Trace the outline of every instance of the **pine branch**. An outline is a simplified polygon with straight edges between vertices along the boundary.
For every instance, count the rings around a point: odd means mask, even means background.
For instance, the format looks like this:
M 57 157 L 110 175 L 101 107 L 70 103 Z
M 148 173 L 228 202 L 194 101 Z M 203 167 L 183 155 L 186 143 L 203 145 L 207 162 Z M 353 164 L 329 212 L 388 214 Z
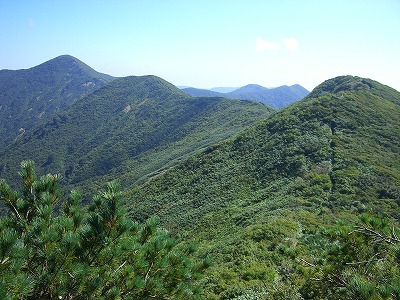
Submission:
M 355 230 L 349 233 L 349 235 L 355 232 L 362 233 L 368 236 L 375 237 L 375 243 L 385 242 L 394 245 L 400 242 L 399 238 L 396 234 L 394 230 L 394 225 L 392 228 L 392 236 L 387 236 L 380 233 L 367 227 L 355 226 Z
M 379 255 L 381 253 L 375 253 L 372 258 L 368 260 L 355 262 L 349 262 L 344 264 L 349 265 L 356 265 L 369 264 L 373 262 L 374 261 L 379 261 L 379 259 L 375 259 L 375 257 Z
M 113 277 L 118 271 L 118 270 L 122 268 L 127 262 L 127 260 L 126 260 L 119 266 L 118 266 L 116 270 L 115 269 L 112 275 Z
M 144 279 L 145 283 L 144 289 L 145 289 L 148 282 L 148 276 L 154 264 L 154 260 L 153 260 L 149 267 L 147 271 Z
M 8 202 L 9 204 L 12 208 L 14 212 L 14 214 L 20 222 L 21 220 L 22 222 L 22 218 L 15 206 L 10 202 Z
M 314 268 L 317 266 L 301 258 L 298 258 L 298 261 L 299 259 L 302 263 L 303 262 L 309 266 L 314 267 Z

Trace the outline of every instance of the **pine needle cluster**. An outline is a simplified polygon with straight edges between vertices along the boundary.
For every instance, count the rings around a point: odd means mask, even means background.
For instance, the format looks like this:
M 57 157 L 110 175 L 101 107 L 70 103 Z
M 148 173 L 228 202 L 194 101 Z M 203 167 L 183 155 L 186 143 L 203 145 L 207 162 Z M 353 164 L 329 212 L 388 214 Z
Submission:
M 160 228 L 156 219 L 150 219 L 143 225 L 137 224 L 127 217 L 121 205 L 122 194 L 117 183 L 113 182 L 109 183 L 106 189 L 95 196 L 91 204 L 85 208 L 81 204 L 82 196 L 74 190 L 66 200 L 60 188 L 60 176 L 50 174 L 37 178 L 33 161 L 23 161 L 21 174 L 22 192 L 13 191 L 4 180 L 0 180 L 0 201 L 8 207 L 8 213 L 0 219 L 0 299 L 198 299 L 200 292 L 195 283 L 207 262 L 195 263 L 193 258 L 194 248 L 189 245 L 178 244 L 167 231 Z

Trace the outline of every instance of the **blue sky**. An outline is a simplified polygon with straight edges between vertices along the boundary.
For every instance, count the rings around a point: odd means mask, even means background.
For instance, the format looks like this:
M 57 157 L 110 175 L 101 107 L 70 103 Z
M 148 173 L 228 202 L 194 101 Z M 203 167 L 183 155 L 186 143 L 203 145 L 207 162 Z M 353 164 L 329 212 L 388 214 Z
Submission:
M 151 74 L 159 76 L 174 84 L 206 88 L 221 86 L 240 86 L 252 83 L 269 87 L 299 83 L 310 90 L 325 80 L 340 75 L 354 75 L 370 78 L 400 90 L 400 0 L 308 0 L 248 0 L 244 1 L 204 0 L 136 0 L 92 1 L 88 0 L 46 1 L 0 0 L 0 69 L 21 69 L 31 67 L 63 54 L 69 54 L 83 61 L 98 71 L 116 76 L 140 75 Z

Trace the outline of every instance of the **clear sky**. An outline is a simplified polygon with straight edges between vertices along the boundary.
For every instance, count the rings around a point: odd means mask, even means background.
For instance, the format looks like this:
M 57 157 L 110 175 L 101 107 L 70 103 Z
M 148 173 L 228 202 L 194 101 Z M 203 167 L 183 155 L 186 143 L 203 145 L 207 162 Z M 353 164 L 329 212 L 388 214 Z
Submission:
M 206 88 L 221 86 L 241 86 L 252 83 L 269 87 L 299 83 L 310 90 L 325 80 L 340 75 L 354 75 L 370 78 L 400 90 L 400 0 L 241 0 L 125 0 L 104 1 L 78 0 L 40 0 L 36 1 L 10 0 L 0 0 L 0 69 L 20 69 L 29 68 L 63 54 L 69 54 L 81 60 L 98 71 L 116 76 L 140 75 L 151 74 L 159 76 L 174 84 Z

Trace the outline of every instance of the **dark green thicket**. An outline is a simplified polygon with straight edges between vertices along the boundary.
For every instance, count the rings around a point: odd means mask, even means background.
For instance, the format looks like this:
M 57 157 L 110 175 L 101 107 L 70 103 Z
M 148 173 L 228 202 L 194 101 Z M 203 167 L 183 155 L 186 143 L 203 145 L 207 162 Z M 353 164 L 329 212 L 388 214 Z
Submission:
M 106 190 L 98 194 L 87 209 L 82 208 L 80 193 L 74 192 L 65 200 L 59 186 L 60 176 L 50 174 L 37 179 L 32 161 L 22 162 L 22 192 L 13 191 L 4 180 L 0 181 L 0 200 L 8 207 L 8 213 L 0 219 L 0 295 L 2 299 L 196 299 L 200 297 L 196 281 L 204 268 L 208 265 L 207 261 L 197 263 L 193 258 L 194 247 L 184 244 L 177 244 L 166 231 L 158 227 L 158 222 L 152 219 L 141 225 L 132 222 L 126 215 L 120 204 L 122 194 L 115 183 L 109 183 Z

